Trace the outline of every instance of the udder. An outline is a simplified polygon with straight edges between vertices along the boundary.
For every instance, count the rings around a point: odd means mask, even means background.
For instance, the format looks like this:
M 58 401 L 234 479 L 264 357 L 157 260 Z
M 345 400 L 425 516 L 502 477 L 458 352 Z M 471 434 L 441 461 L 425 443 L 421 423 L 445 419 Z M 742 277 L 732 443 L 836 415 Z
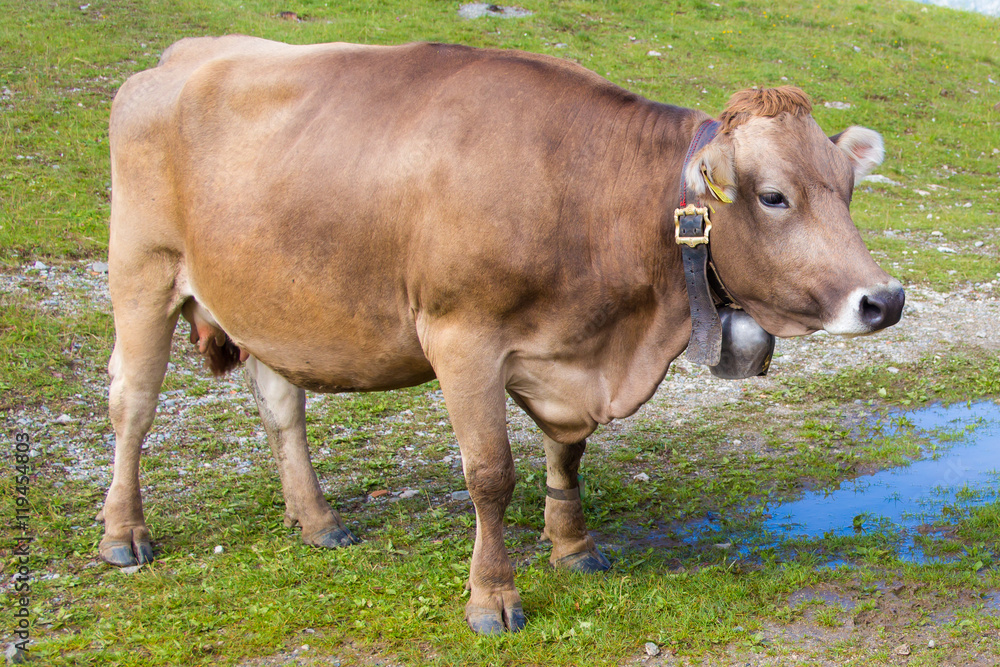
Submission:
M 205 357 L 206 364 L 213 374 L 219 376 L 227 373 L 249 357 L 249 353 L 236 345 L 219 325 L 208 310 L 203 307 L 193 298 L 189 298 L 182 307 L 181 314 L 191 325 L 190 341 L 197 346 L 198 351 Z

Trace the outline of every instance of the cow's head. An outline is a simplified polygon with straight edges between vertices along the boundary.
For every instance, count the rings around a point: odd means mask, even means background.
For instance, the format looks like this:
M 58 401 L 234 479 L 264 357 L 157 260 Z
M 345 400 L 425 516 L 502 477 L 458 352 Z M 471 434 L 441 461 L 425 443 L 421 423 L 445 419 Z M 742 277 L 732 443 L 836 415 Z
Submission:
M 720 134 L 690 160 L 685 175 L 689 189 L 714 208 L 710 251 L 722 281 L 739 303 L 769 332 L 779 336 L 802 335 L 821 329 L 838 334 L 866 334 L 898 322 L 905 298 L 901 286 L 874 262 L 851 218 L 849 208 L 854 184 L 882 162 L 884 152 L 881 136 L 873 130 L 854 126 L 831 138 L 825 135 L 811 116 L 810 99 L 798 88 L 784 87 L 774 89 L 741 91 L 733 95 L 721 116 Z M 707 180 L 717 187 L 731 203 L 714 194 Z

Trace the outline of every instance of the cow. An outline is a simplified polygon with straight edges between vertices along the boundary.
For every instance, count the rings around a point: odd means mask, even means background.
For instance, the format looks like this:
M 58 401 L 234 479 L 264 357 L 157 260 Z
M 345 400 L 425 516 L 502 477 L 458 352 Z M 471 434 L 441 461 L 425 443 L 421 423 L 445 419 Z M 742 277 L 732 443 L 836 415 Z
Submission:
M 332 549 L 358 541 L 322 493 L 307 451 L 304 392 L 382 392 L 438 379 L 462 457 L 463 472 L 477 517 L 465 619 L 476 633 L 518 631 L 526 622 L 503 537 L 503 517 L 516 481 L 505 416 L 507 394 L 539 426 L 548 463 L 544 534 L 552 541 L 551 564 L 581 572 L 604 571 L 609 563 L 586 530 L 577 475 L 587 437 L 601 424 L 629 416 L 652 397 L 671 363 L 692 341 L 692 307 L 683 273 L 678 201 L 686 195 L 713 225 L 702 241 L 717 280 L 730 299 L 770 335 L 797 336 L 823 329 L 833 334 L 865 335 L 899 321 L 904 291 L 870 256 L 848 212 L 854 184 L 883 160 L 879 133 L 857 126 L 827 138 L 812 117 L 809 97 L 793 87 L 737 91 L 719 116 L 644 99 L 569 61 L 524 52 L 424 43 L 388 47 L 344 44 L 289 45 L 243 36 L 185 39 L 167 49 L 157 67 L 130 76 L 116 95 L 110 117 L 112 197 L 108 264 L 116 337 L 110 360 L 110 415 L 116 438 L 113 478 L 104 504 L 100 557 L 119 567 L 154 558 L 137 478 L 141 443 L 152 422 L 179 316 L 192 323 L 191 337 L 217 374 L 242 364 L 280 472 L 287 526 L 299 525 L 304 543 Z

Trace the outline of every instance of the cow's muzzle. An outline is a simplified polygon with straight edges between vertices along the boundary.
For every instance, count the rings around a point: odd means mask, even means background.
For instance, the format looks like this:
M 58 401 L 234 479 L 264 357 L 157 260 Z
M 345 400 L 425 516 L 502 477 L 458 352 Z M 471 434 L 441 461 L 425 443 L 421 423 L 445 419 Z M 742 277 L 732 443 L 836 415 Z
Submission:
M 905 301 L 905 294 L 901 286 L 897 283 L 896 285 L 862 296 L 860 303 L 860 317 L 863 323 L 867 325 L 871 331 L 877 331 L 896 324 L 900 319 Z
M 824 324 L 824 329 L 831 334 L 856 335 L 871 333 L 892 326 L 900 320 L 905 302 L 905 293 L 900 283 L 893 279 L 888 284 L 854 290 L 844 302 L 836 318 Z

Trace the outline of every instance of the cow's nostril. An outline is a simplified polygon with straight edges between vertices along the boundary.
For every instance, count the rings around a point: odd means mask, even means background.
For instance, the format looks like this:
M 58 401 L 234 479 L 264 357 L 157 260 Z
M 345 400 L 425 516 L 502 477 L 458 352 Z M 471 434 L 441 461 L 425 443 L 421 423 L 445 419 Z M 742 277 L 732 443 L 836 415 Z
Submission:
M 860 303 L 860 314 L 862 322 L 874 331 L 888 327 L 897 323 L 901 316 L 905 300 L 905 294 L 901 287 L 877 292 L 863 296 Z
M 861 316 L 862 322 L 874 330 L 880 329 L 882 322 L 885 318 L 885 313 L 883 305 L 876 297 L 866 295 L 861 298 Z

